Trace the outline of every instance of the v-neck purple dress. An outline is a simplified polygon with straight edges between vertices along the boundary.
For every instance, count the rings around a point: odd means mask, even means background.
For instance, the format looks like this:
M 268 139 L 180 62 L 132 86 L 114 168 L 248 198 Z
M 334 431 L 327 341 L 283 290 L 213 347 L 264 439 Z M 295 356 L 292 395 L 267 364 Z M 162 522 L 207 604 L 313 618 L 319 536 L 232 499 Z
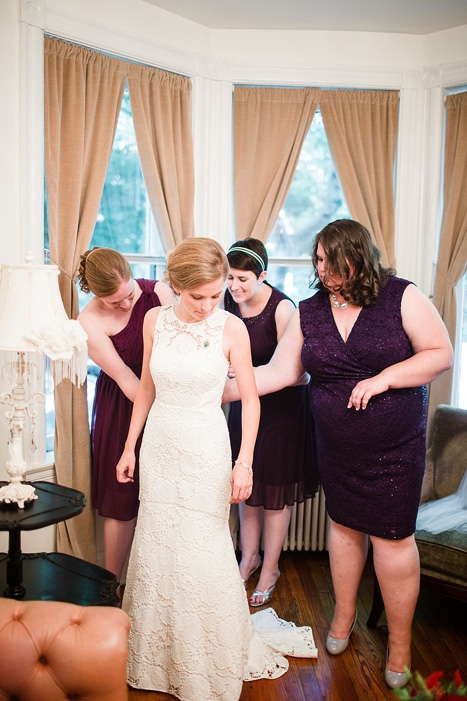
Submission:
M 123 484 L 117 481 L 115 468 L 122 454 L 130 423 L 133 404 L 125 395 L 114 380 L 101 370 L 97 379 L 92 413 L 91 430 L 92 454 L 92 503 L 101 516 L 124 521 L 137 517 L 139 502 L 139 480 L 138 459 L 142 433 L 137 443 L 136 449 L 137 463 L 134 482 Z M 140 279 L 136 280 L 142 292 L 134 306 L 129 320 L 125 328 L 110 338 L 112 343 L 125 364 L 131 368 L 137 377 L 141 376 L 143 356 L 143 337 L 142 332 L 144 317 L 148 310 L 161 304 L 158 296 L 154 291 L 155 280 Z
M 341 337 L 334 320 L 327 291 L 321 290 L 299 305 L 301 327 L 304 337 L 301 362 L 311 376 L 310 395 L 316 430 L 318 468 L 325 493 L 328 513 L 335 522 L 358 531 L 388 539 L 401 539 L 414 533 L 425 463 L 426 387 L 394 389 L 373 397 L 365 410 L 347 409 L 347 403 L 355 383 L 377 374 L 387 367 L 411 357 L 414 353 L 409 339 L 402 326 L 401 303 L 404 291 L 411 282 L 391 276 L 373 305 L 362 309 L 346 341 Z

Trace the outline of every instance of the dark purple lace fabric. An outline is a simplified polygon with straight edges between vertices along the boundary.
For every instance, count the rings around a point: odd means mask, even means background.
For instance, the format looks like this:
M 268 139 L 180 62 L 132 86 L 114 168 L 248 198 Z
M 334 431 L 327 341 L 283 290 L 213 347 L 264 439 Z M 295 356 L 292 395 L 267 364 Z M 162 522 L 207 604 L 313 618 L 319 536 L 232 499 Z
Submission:
M 261 415 L 253 462 L 254 475 L 252 496 L 245 502 L 250 506 L 257 506 L 277 510 L 304 500 L 315 493 L 317 488 L 313 441 L 312 421 L 307 386 L 292 387 L 261 397 Z M 237 304 L 227 290 L 224 301 L 225 309 L 243 320 L 249 333 L 254 366 L 265 364 L 271 359 L 277 345 L 277 332 L 274 315 L 278 304 L 289 297 L 273 286 L 271 296 L 262 312 L 254 317 L 243 318 Z M 241 441 L 241 402 L 235 402 L 230 405 L 228 422 L 233 460 L 237 458 Z
M 129 520 L 137 516 L 139 503 L 139 481 L 138 462 L 135 474 L 135 482 L 121 485 L 116 478 L 115 468 L 122 453 L 130 422 L 133 404 L 120 389 L 116 382 L 101 370 L 97 380 L 92 415 L 91 429 L 92 449 L 92 503 L 102 516 L 122 520 Z M 144 316 L 149 309 L 161 304 L 154 290 L 155 280 L 137 279 L 142 293 L 135 304 L 128 325 L 111 339 L 115 348 L 122 359 L 139 378 L 141 376 L 143 355 L 143 342 L 142 331 Z M 137 446 L 138 456 L 142 436 L 140 436 Z
M 392 276 L 381 290 L 377 302 L 370 307 L 362 309 L 346 342 L 342 338 L 335 324 L 327 292 L 320 291 L 299 305 L 304 344 L 302 351 L 302 363 L 311 376 L 310 395 L 316 430 L 318 468 L 325 493 L 328 513 L 335 522 L 359 531 L 388 539 L 401 539 L 414 533 L 425 462 L 426 388 L 420 387 L 390 390 L 371 399 L 366 410 L 346 409 L 352 389 L 358 381 L 375 375 L 387 367 L 412 356 L 413 352 L 410 342 L 402 327 L 401 312 L 402 295 L 409 282 Z

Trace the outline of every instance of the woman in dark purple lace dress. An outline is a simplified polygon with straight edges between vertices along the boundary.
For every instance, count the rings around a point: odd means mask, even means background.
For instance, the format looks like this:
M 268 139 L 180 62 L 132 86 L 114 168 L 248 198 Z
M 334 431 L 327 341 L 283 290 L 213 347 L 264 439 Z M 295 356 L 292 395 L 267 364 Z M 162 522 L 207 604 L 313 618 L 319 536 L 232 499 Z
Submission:
M 305 369 L 311 374 L 310 395 L 315 424 L 318 469 L 325 493 L 330 522 L 328 545 L 336 604 L 326 643 L 328 653 L 339 654 L 346 650 L 356 617 L 356 597 L 370 539 L 373 547 L 374 562 L 385 605 L 389 634 L 385 679 L 393 689 L 408 683 L 403 667 L 410 667 L 411 626 L 419 589 L 419 562 L 414 533 L 424 467 L 425 443 L 425 385 L 451 366 L 452 350 L 446 329 L 433 305 L 411 282 L 395 277 L 394 272 L 381 267 L 379 253 L 365 227 L 353 220 L 339 220 L 328 225 L 317 235 L 312 256 L 318 291 L 313 297 L 300 303 L 270 363 L 255 370 L 259 394 L 265 394 L 295 382 Z M 224 400 L 229 400 L 236 391 L 227 382 Z
M 92 455 L 92 504 L 104 518 L 104 535 L 105 567 L 116 574 L 119 582 L 132 540 L 138 509 L 138 482 L 122 485 L 116 479 L 115 468 L 121 455 L 130 422 L 133 403 L 142 369 L 143 347 L 142 329 L 145 312 L 156 306 L 173 302 L 174 297 L 169 287 L 163 283 L 144 279 L 134 280 L 127 260 L 117 251 L 107 248 L 95 248 L 82 255 L 78 274 L 81 290 L 95 294 L 77 318 L 88 335 L 88 354 L 101 369 L 97 381 L 91 423 Z
M 259 581 L 250 598 L 250 606 L 260 606 L 271 600 L 278 575 L 279 558 L 290 521 L 291 508 L 295 502 L 302 502 L 316 491 L 311 416 L 307 386 L 286 387 L 261 398 L 261 419 L 254 451 L 253 468 L 253 492 L 247 501 L 239 505 L 241 545 L 242 557 L 240 564 L 241 575 L 246 585 L 250 575 L 261 567 Z M 234 243 L 227 253 L 230 268 L 224 300 L 225 309 L 242 319 L 249 333 L 254 366 L 266 364 L 271 358 L 295 308 L 294 304 L 282 291 L 266 283 L 268 256 L 263 243 L 254 237 Z M 237 459 L 241 441 L 241 401 L 230 404 L 228 420 L 233 460 Z M 263 563 L 260 556 L 261 533 L 264 546 Z

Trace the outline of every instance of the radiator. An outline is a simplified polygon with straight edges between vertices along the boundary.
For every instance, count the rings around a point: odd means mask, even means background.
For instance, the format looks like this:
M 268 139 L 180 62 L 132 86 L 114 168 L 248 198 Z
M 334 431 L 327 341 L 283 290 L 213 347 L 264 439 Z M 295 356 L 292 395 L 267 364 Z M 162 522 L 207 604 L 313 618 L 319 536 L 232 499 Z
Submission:
M 326 549 L 327 517 L 324 494 L 321 487 L 314 497 L 308 499 L 304 502 L 295 504 L 292 509 L 291 518 L 287 536 L 284 542 L 283 550 L 301 550 L 322 551 Z M 231 533 L 235 549 L 240 549 L 238 507 L 231 508 L 230 525 Z

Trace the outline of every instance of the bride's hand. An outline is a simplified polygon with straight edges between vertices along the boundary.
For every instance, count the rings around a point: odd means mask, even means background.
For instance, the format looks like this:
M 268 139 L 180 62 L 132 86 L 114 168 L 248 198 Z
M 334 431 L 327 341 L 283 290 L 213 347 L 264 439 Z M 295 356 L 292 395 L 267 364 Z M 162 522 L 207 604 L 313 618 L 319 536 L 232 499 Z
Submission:
M 133 473 L 134 475 L 135 464 L 136 460 L 134 451 L 125 450 L 122 455 L 116 467 L 116 475 L 117 481 L 121 483 L 125 483 L 134 482 Z
M 236 463 L 233 468 L 231 478 L 231 490 L 232 492 L 230 502 L 231 504 L 236 503 L 240 503 L 250 497 L 252 490 L 253 480 L 253 476 L 249 469 L 245 468 L 241 463 Z

